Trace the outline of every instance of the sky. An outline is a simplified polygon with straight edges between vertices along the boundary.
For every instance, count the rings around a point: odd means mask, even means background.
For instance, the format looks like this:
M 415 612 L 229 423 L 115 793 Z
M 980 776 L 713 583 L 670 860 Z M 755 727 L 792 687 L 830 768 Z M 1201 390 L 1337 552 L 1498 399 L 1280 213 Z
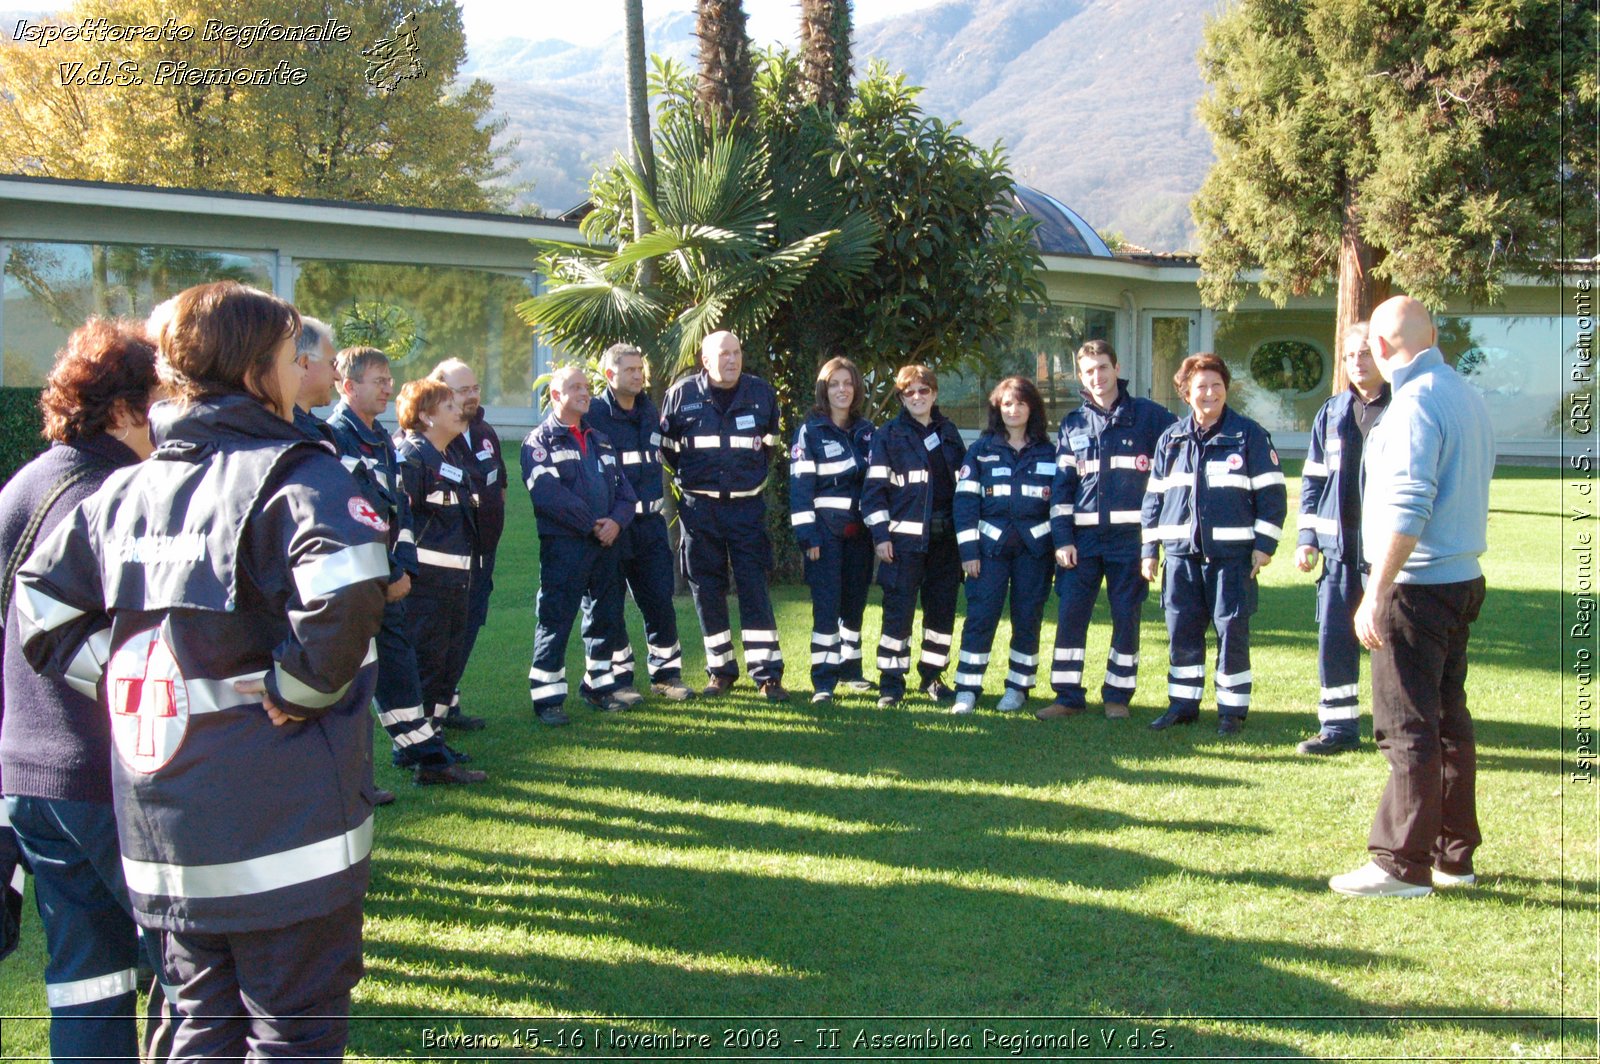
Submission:
M 523 0 L 459 0 L 469 41 L 491 37 L 519 37 L 529 39 L 561 39 L 577 44 L 596 44 L 623 30 L 624 0 L 594 0 L 590 3 L 572 3 L 567 0 L 540 0 L 536 4 Z M 793 45 L 797 33 L 799 0 L 744 0 L 750 36 L 756 46 L 779 42 Z M 853 0 L 854 24 L 861 26 L 913 10 L 933 6 L 939 0 Z M 694 0 L 643 0 L 646 22 L 676 10 L 694 10 Z

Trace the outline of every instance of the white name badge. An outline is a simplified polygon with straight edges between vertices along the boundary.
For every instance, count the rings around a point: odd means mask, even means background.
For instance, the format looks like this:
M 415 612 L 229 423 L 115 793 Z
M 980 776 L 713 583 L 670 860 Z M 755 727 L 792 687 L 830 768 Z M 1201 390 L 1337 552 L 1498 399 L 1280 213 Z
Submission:
M 488 473 L 486 481 L 487 484 L 492 485 L 496 483 L 498 475 L 498 469 L 491 468 Z
M 492 457 L 493 451 L 486 446 L 484 450 L 480 451 L 476 456 L 479 461 L 489 461 Z
M 1075 452 L 1085 450 L 1089 447 L 1089 437 L 1085 435 L 1071 435 L 1069 438 L 1069 448 Z
M 991 475 L 995 477 L 1009 477 L 1012 471 L 1009 467 L 997 464 L 990 469 Z
M 836 443 L 827 441 L 824 445 L 824 456 L 830 458 L 837 458 L 843 454 L 843 447 Z
M 742 430 L 749 430 L 755 428 L 755 419 L 754 415 L 741 415 L 736 420 L 736 428 Z
M 1049 462 L 1040 462 L 1036 464 L 1035 475 L 1049 476 L 1053 476 L 1056 468 L 1054 461 Z
M 1207 476 L 1217 476 L 1229 473 L 1229 464 L 1225 461 L 1207 461 L 1205 464 L 1205 472 Z
M 941 441 L 941 437 L 938 433 L 925 437 L 924 444 L 927 451 L 931 452 L 935 450 L 940 446 Z
M 439 469 L 440 474 L 451 481 L 458 483 L 462 482 L 463 477 L 462 470 L 448 463 L 442 462 Z

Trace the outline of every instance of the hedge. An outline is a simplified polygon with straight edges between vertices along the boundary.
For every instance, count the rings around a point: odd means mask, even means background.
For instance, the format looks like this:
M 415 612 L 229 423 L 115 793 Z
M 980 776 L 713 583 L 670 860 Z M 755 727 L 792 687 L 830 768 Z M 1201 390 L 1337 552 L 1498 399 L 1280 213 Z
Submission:
M 39 407 L 40 388 L 4 387 L 0 389 L 0 483 L 4 483 L 22 466 L 47 448 L 47 442 L 42 435 L 42 417 Z

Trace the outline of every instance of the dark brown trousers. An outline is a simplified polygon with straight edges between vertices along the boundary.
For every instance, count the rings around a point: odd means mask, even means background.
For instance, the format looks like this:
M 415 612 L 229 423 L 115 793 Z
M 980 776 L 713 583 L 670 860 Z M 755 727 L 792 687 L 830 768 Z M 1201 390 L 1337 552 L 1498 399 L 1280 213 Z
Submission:
M 1475 802 L 1475 741 L 1465 691 L 1469 630 L 1483 603 L 1486 582 L 1482 579 L 1448 584 L 1397 584 L 1376 602 L 1376 625 L 1385 645 L 1371 653 L 1374 735 L 1390 766 L 1390 775 L 1376 813 L 1368 844 L 1372 860 L 1390 874 L 1412 884 L 1430 884 L 1432 866 L 1457 875 L 1472 872 L 1473 853 L 1481 841 Z

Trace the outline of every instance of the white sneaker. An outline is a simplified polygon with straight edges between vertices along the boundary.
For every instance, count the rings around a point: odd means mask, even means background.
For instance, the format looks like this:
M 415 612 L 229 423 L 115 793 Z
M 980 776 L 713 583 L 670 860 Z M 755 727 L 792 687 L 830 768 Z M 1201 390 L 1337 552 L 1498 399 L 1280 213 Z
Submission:
M 954 703 L 949 712 L 956 715 L 964 715 L 971 714 L 975 711 L 976 701 L 976 694 L 969 692 L 958 692 Z
M 1329 886 L 1335 892 L 1349 896 L 1369 898 L 1386 898 L 1393 897 L 1406 898 L 1423 897 L 1432 893 L 1432 886 L 1410 884 L 1391 875 L 1370 860 L 1366 865 L 1352 872 L 1330 877 Z
M 1434 867 L 1431 871 L 1433 887 L 1438 888 L 1447 888 L 1469 886 L 1476 883 L 1476 873 L 1453 874 Z
M 1022 691 L 1012 688 L 1007 688 L 997 704 L 996 709 L 1001 712 L 1014 712 L 1023 708 L 1027 697 Z

